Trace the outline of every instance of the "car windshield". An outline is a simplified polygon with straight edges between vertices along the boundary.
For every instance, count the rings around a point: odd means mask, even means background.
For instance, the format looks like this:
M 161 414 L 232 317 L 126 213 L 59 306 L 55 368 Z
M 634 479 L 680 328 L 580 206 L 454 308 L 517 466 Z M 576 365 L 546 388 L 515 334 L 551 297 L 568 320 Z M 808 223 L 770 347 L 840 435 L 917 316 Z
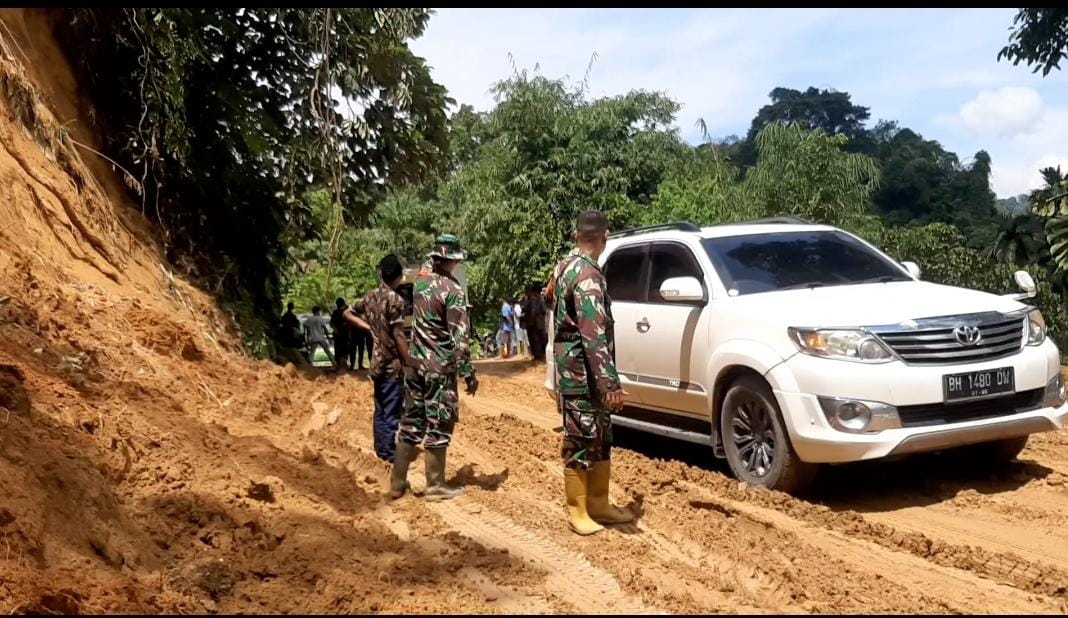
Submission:
M 907 274 L 897 265 L 848 234 L 837 231 L 825 230 L 741 235 L 704 239 L 703 245 L 731 296 L 784 290 L 871 283 L 884 283 L 910 280 Z

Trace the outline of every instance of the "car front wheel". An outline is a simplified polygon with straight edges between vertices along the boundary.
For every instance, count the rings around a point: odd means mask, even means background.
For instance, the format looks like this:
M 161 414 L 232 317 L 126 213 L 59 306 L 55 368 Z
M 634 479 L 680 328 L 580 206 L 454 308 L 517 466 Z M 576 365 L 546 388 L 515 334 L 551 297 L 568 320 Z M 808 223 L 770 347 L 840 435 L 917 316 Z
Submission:
M 780 410 L 771 390 L 764 381 L 753 376 L 744 376 L 735 381 L 726 393 L 720 413 L 720 424 L 726 458 L 736 477 L 750 484 L 794 494 L 803 492 L 815 479 L 819 466 L 801 461 L 793 449 L 783 423 Z

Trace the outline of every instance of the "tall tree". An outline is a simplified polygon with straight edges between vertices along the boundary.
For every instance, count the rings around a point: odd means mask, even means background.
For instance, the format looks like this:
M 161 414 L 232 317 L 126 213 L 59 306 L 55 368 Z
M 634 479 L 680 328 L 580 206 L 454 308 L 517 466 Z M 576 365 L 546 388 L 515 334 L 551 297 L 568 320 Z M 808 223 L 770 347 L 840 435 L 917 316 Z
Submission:
M 868 212 L 871 207 L 871 197 L 880 184 L 880 173 L 877 163 L 868 156 L 843 151 L 848 142 L 844 134 L 827 135 L 822 129 L 807 130 L 797 123 L 768 125 L 757 134 L 756 140 L 759 156 L 757 164 L 744 181 L 767 215 L 794 215 L 836 225 L 843 225 Z
M 661 94 L 639 91 L 590 101 L 582 87 L 523 72 L 496 85 L 497 106 L 472 126 L 465 125 L 463 142 L 470 146 L 469 159 L 440 190 L 441 209 L 446 215 L 445 227 L 462 232 L 471 252 L 478 257 L 479 268 L 469 281 L 476 302 L 516 291 L 523 282 L 548 275 L 545 271 L 567 247 L 576 214 L 591 207 L 606 212 L 614 227 L 623 227 L 639 219 L 642 211 L 649 207 L 662 178 L 687 148 L 671 125 L 679 105 Z
M 756 162 L 756 136 L 764 127 L 776 123 L 795 123 L 807 130 L 819 129 L 829 135 L 843 134 L 848 140 L 850 152 L 865 152 L 868 148 L 868 137 L 864 124 L 870 116 L 869 109 L 852 103 L 849 93 L 828 89 L 808 88 L 804 91 L 778 87 L 769 92 L 771 102 L 760 109 L 753 121 L 738 155 L 738 164 L 749 166 Z
M 391 187 L 422 180 L 442 162 L 448 147 L 445 89 L 431 79 L 427 64 L 408 49 L 407 40 L 422 34 L 431 12 L 424 9 L 174 9 L 109 9 L 65 10 L 56 27 L 94 103 L 109 154 L 136 176 L 131 183 L 141 192 L 146 214 L 159 220 L 170 257 L 211 281 L 212 287 L 234 298 L 251 298 L 261 315 L 273 314 L 278 304 L 278 274 L 287 257 L 287 248 L 313 234 L 303 193 L 310 187 L 329 186 L 333 207 L 329 246 L 336 249 L 343 216 L 360 223 L 368 220 L 373 207 Z

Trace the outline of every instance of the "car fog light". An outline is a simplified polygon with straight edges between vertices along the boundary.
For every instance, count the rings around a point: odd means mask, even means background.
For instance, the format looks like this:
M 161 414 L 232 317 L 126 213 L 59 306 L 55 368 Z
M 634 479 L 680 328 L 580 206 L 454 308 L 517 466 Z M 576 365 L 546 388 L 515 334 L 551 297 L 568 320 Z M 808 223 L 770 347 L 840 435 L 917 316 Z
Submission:
M 849 433 L 877 433 L 883 430 L 901 428 L 901 421 L 897 410 L 893 405 L 871 401 L 821 396 L 817 399 L 829 424 L 837 430 Z
M 852 430 L 862 430 L 867 426 L 871 419 L 871 412 L 867 405 L 863 403 L 854 401 L 849 401 L 843 403 L 838 406 L 836 413 L 839 422 L 845 427 Z

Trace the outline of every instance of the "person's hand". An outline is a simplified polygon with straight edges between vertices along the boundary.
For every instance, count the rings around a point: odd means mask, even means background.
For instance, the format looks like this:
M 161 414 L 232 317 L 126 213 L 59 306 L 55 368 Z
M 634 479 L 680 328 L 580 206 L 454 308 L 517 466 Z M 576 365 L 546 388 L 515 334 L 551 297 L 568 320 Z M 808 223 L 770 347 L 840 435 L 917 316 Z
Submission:
M 612 411 L 620 411 L 624 406 L 624 399 L 628 394 L 621 387 L 620 389 L 608 392 L 605 397 L 605 403 Z
M 466 388 L 466 394 L 473 396 L 476 395 L 479 385 L 478 378 L 472 375 L 465 378 Z

